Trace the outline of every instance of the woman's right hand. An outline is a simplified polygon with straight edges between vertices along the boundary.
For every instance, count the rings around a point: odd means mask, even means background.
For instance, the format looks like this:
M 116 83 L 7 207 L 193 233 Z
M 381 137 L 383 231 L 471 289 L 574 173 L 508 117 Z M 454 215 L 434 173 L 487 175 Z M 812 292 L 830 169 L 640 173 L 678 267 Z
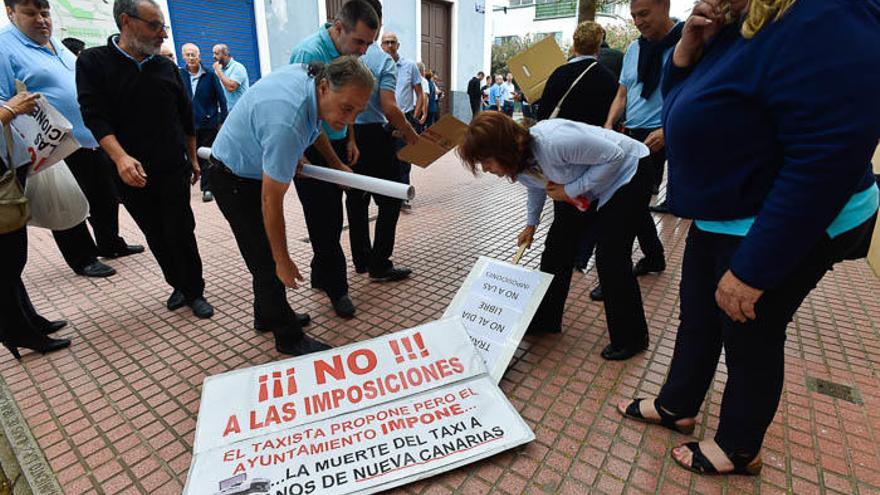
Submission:
M 681 39 L 676 46 L 673 56 L 673 62 L 677 67 L 684 68 L 694 65 L 701 58 L 705 45 L 724 27 L 725 19 L 721 7 L 722 0 L 700 0 L 695 6 L 683 29 Z
M 517 240 L 517 245 L 521 247 L 524 243 L 528 249 L 530 248 L 533 240 L 536 229 L 536 226 L 527 226 L 519 233 Z
M 34 109 L 36 105 L 36 101 L 41 97 L 41 93 L 32 93 L 24 91 L 17 94 L 10 99 L 6 104 L 8 106 L 12 108 L 16 116 L 31 113 Z

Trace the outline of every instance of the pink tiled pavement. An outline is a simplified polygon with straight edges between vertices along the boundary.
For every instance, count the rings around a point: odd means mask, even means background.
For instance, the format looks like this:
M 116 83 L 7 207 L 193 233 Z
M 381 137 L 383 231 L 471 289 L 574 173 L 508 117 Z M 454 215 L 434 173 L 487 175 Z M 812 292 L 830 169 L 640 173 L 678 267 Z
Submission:
M 658 392 L 672 354 L 678 311 L 678 285 L 686 222 L 667 215 L 657 219 L 668 256 L 667 272 L 640 280 L 652 339 L 650 351 L 624 363 L 604 362 L 598 355 L 606 340 L 602 305 L 589 301 L 588 292 L 596 282 L 595 270 L 574 277 L 562 336 L 526 337 L 500 386 L 536 433 L 537 440 L 524 447 L 400 489 L 395 493 L 510 493 L 701 493 L 880 493 L 880 283 L 863 261 L 844 263 L 827 276 L 806 301 L 789 329 L 785 390 L 765 443 L 765 469 L 760 477 L 701 478 L 679 469 L 667 455 L 670 448 L 685 438 L 666 430 L 621 420 L 613 406 L 619 398 Z M 214 203 L 202 203 L 194 189 L 193 201 L 209 299 L 218 311 L 212 320 L 196 320 L 186 309 L 170 312 L 163 307 L 169 291 L 151 254 L 109 261 L 120 273 L 106 280 L 75 277 L 63 262 L 48 231 L 30 229 L 30 252 L 24 280 L 39 311 L 50 318 L 67 318 L 72 324 L 60 334 L 74 340 L 71 349 L 44 356 L 28 352 L 20 364 L 6 354 L 0 355 L 0 370 L 60 483 L 68 494 L 180 493 L 189 466 L 202 380 L 209 375 L 279 359 L 270 335 L 258 334 L 251 328 L 250 280 L 227 226 Z M 416 270 L 412 279 L 398 284 L 377 285 L 350 270 L 351 294 L 359 310 L 356 320 L 337 319 L 324 296 L 308 287 L 288 293 L 295 308 L 312 314 L 310 334 L 337 346 L 439 318 L 479 254 L 506 259 L 514 253 L 514 239 L 524 220 L 524 190 L 494 178 L 473 179 L 450 154 L 427 170 L 412 173 L 418 194 L 413 212 L 401 215 L 395 260 Z M 298 200 L 293 189 L 286 203 L 291 254 L 307 277 L 311 253 Z M 865 403 L 859 406 L 807 390 L 807 375 L 857 387 Z M 722 364 L 698 422 L 697 435 L 710 435 L 716 427 L 725 372 Z M 122 232 L 131 243 L 144 241 L 126 213 L 121 214 Z M 536 268 L 541 249 L 532 249 L 523 263 Z

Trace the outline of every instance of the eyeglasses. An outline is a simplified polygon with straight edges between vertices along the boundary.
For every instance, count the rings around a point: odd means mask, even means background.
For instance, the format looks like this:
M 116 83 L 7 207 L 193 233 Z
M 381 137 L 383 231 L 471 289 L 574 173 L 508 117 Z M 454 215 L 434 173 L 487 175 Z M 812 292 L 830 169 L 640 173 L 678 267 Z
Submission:
M 136 15 L 132 14 L 126 14 L 130 17 L 138 20 L 144 23 L 153 31 L 167 31 L 171 29 L 171 27 L 162 23 L 158 21 L 149 21 L 142 18 Z

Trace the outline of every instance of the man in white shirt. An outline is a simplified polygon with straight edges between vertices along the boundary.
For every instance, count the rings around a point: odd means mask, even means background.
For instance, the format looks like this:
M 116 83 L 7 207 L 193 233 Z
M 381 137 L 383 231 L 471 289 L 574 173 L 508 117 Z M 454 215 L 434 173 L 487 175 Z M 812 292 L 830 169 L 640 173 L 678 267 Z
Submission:
M 514 111 L 514 100 L 516 93 L 512 73 L 507 73 L 506 80 L 503 84 L 504 90 L 503 97 L 503 102 L 502 111 L 509 116 L 512 116 Z

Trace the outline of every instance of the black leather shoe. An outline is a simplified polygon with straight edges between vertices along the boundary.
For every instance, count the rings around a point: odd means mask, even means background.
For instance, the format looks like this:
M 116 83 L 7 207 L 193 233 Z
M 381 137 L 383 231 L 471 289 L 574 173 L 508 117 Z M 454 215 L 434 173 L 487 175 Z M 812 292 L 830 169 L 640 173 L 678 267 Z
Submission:
M 116 270 L 113 268 L 97 260 L 96 260 L 77 270 L 74 270 L 76 274 L 88 277 L 99 278 L 109 277 L 116 274 Z
M 214 200 L 214 197 L 211 191 L 204 191 L 202 194 L 202 201 L 206 203 Z
M 170 296 L 166 303 L 166 308 L 173 311 L 180 308 L 186 305 L 185 295 L 179 290 L 175 289 Z
M 369 277 L 371 281 L 380 282 L 389 282 L 402 280 L 407 278 L 411 275 L 412 271 L 411 269 L 403 267 L 393 267 L 381 273 L 370 273 Z
M 601 285 L 597 285 L 590 293 L 590 299 L 594 301 L 603 301 L 604 299 L 604 294 Z
M 55 321 L 50 321 L 39 329 L 45 335 L 51 334 L 58 331 L 67 326 L 68 322 L 67 320 L 59 320 Z
M 664 259 L 660 259 L 659 261 L 651 261 L 646 258 L 641 258 L 636 264 L 633 269 L 633 274 L 638 277 L 646 275 L 650 273 L 660 273 L 666 269 L 666 263 Z
M 99 251 L 99 256 L 110 259 L 112 259 L 135 254 L 143 253 L 145 250 L 144 246 L 135 244 L 129 245 L 127 244 L 123 246 L 112 251 Z
M 8 349 L 15 359 L 21 360 L 21 356 L 18 349 L 19 347 L 29 349 L 44 354 L 69 347 L 72 342 L 68 339 L 53 339 L 44 335 L 35 334 L 21 339 L 6 339 L 2 344 Z
M 347 293 L 333 301 L 331 298 L 331 303 L 337 315 L 345 319 L 350 319 L 354 317 L 355 313 L 355 307 L 351 299 Z
M 360 266 L 355 266 L 355 270 L 357 274 L 362 274 L 367 273 L 368 269 L 366 267 Z
M 302 327 L 308 326 L 311 322 L 311 318 L 309 314 L 302 313 L 298 313 L 296 316 L 297 323 Z M 263 332 L 272 330 L 261 320 L 255 318 L 254 323 L 254 327 L 256 331 Z
M 616 361 L 626 360 L 642 352 L 647 349 L 647 345 L 641 347 L 629 348 L 615 348 L 610 344 L 604 348 L 601 353 L 601 357 L 607 360 Z
M 328 350 L 332 348 L 331 346 L 311 338 L 303 334 L 302 337 L 292 342 L 281 343 L 276 340 L 276 349 L 279 353 L 292 355 L 296 356 Z
M 670 209 L 669 211 L 668 205 L 666 201 L 665 201 L 653 206 L 649 206 L 649 211 L 657 213 L 661 213 L 664 214 L 669 213 Z
M 214 314 L 214 309 L 212 305 L 206 301 L 204 297 L 197 297 L 188 304 L 192 310 L 193 314 L 197 317 L 203 319 L 211 318 Z

